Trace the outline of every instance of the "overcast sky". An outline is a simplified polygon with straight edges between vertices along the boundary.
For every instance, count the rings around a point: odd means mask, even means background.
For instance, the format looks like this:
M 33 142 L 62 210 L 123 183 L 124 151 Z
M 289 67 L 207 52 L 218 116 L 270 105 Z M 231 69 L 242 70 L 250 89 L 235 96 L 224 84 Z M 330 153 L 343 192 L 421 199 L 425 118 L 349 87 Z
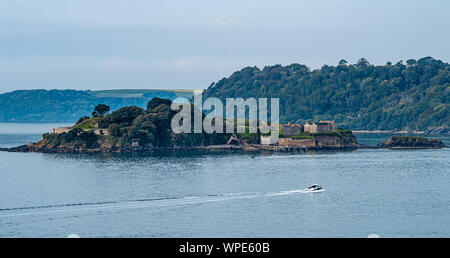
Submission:
M 237 70 L 247 66 L 257 66 L 261 68 L 265 65 L 299 63 L 317 68 L 325 64 L 335 65 L 342 57 L 353 64 L 361 56 L 376 64 L 429 56 L 448 62 L 450 55 L 450 1 L 446 0 L 286 0 L 166 0 L 162 1 L 138 0 L 0 0 L 0 93 L 20 89 L 52 88 L 92 89 L 152 88 L 183 89 L 202 89 Z

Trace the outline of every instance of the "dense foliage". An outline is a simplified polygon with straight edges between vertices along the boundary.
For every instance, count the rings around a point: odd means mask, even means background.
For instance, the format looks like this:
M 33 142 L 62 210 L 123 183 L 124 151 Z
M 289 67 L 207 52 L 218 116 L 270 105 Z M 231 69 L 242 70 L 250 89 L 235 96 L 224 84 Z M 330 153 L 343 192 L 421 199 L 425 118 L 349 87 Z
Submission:
M 79 128 L 75 128 L 66 133 L 60 134 L 44 134 L 42 141 L 37 144 L 44 145 L 47 147 L 61 147 L 59 146 L 70 147 L 95 148 L 100 146 L 98 141 L 100 137 L 92 132 L 88 131 L 84 131 Z
M 146 105 L 150 108 L 146 110 L 136 106 L 129 106 L 123 107 L 102 117 L 99 116 L 91 118 L 82 117 L 79 121 L 69 132 L 60 134 L 45 134 L 42 141 L 37 145 L 46 147 L 85 148 L 89 149 L 96 148 L 107 148 L 111 149 L 130 148 L 140 148 L 146 150 L 150 148 L 162 148 L 185 147 L 219 144 L 225 144 L 231 134 L 184 133 L 180 134 L 176 134 L 172 132 L 171 125 L 172 118 L 178 112 L 171 109 L 172 101 L 166 99 L 154 98 Z M 96 135 L 91 130 L 99 129 L 109 129 L 110 135 Z M 195 108 L 191 105 L 192 113 Z M 193 120 L 190 125 L 194 125 Z
M 191 97 L 193 93 L 186 91 L 143 90 L 121 90 L 99 91 L 58 90 L 19 90 L 17 91 L 0 94 L 0 122 L 72 122 L 77 121 L 80 117 L 90 115 L 95 106 L 100 103 L 110 106 L 111 110 L 115 110 L 122 107 L 133 105 L 141 107 L 145 107 L 148 101 L 154 97 L 166 97 L 170 99 L 174 99 L 178 97 Z
M 342 59 L 337 66 L 330 66 L 326 65 L 319 69 L 311 71 L 308 67 L 298 64 L 268 66 L 261 70 L 256 67 L 247 67 L 213 84 L 204 91 L 204 99 L 211 97 L 217 97 L 225 101 L 225 98 L 280 98 L 280 122 L 303 122 L 307 120 L 336 120 L 341 127 L 354 129 L 385 130 L 405 129 L 410 130 L 424 130 L 431 127 L 450 125 L 450 64 L 428 57 L 417 60 L 409 59 L 405 65 L 400 61 L 394 65 L 390 62 L 382 66 L 371 65 L 366 59 L 361 58 L 357 64 L 349 65 Z
M 142 108 L 135 106 L 128 106 L 119 109 L 104 117 L 99 123 L 100 127 L 103 128 L 107 128 L 112 124 L 117 124 L 123 126 L 130 126 L 137 117 L 145 113 L 143 108 Z

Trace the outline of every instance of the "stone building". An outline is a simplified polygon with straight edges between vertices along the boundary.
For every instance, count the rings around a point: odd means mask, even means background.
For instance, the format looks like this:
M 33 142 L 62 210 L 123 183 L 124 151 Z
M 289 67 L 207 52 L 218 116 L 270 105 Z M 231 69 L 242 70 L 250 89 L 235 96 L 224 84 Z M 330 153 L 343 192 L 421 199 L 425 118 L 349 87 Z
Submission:
M 299 124 L 293 124 L 287 123 L 289 124 L 281 124 L 280 126 L 280 130 L 282 137 L 288 138 L 286 137 L 291 137 L 297 134 L 305 132 L 304 131 L 304 126 Z
M 54 134 L 60 134 L 69 132 L 71 129 L 71 127 L 61 127 L 59 128 L 55 128 L 51 129 L 51 133 Z
M 310 124 L 309 122 L 308 122 L 304 124 L 304 132 L 315 133 L 319 132 L 318 131 L 318 127 L 317 124 L 314 123 L 314 122 Z
M 264 145 L 269 145 L 292 146 L 303 146 L 309 147 L 317 145 L 313 138 L 299 139 L 295 139 L 297 134 L 305 132 L 312 133 L 319 133 L 331 131 L 335 131 L 338 129 L 337 124 L 333 121 L 325 121 L 323 120 L 317 123 L 310 123 L 308 122 L 303 125 L 297 124 L 280 124 L 280 138 L 276 137 L 266 136 L 261 136 L 260 143 Z
M 310 124 L 308 121 L 304 126 L 304 132 L 314 133 L 318 133 L 332 131 L 336 131 L 338 128 L 336 123 L 334 122 L 336 121 L 327 121 L 323 120 L 315 124 L 314 122 Z
M 330 121 L 322 120 L 318 123 L 319 127 L 319 132 L 334 131 L 336 131 L 338 129 L 336 124 L 335 121 Z

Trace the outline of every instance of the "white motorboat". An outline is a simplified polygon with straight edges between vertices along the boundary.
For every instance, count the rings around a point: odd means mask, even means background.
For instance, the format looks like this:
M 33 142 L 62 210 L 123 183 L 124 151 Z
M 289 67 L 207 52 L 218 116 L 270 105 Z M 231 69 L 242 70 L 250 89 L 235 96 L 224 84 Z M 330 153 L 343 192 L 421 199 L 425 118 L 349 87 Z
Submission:
M 313 192 L 318 191 L 323 189 L 322 187 L 316 184 L 315 184 L 311 186 L 306 189 L 308 191 Z

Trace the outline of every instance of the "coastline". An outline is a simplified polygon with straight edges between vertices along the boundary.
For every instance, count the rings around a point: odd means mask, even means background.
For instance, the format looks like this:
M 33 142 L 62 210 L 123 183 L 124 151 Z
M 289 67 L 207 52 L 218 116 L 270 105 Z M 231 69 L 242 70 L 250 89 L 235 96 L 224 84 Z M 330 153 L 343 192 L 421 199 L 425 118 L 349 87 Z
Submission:
M 404 131 L 386 130 L 352 130 L 353 133 L 359 133 L 364 134 L 362 133 L 373 134 L 425 134 L 425 131 L 408 131 L 402 130 Z
M 328 146 L 317 146 L 313 147 L 299 146 L 270 146 L 258 144 L 238 145 L 213 145 L 205 146 L 183 147 L 159 148 L 142 147 L 130 148 L 126 147 L 114 148 L 81 148 L 59 147 L 37 147 L 26 145 L 8 148 L 0 148 L 0 151 L 7 152 L 21 152 L 26 153 L 30 152 L 43 153 L 57 153 L 61 154 L 66 153 L 74 153 L 78 154 L 87 153 L 131 153 L 133 152 L 150 153 L 158 151 L 171 151 L 175 152 L 180 151 L 204 151 L 208 152 L 223 151 L 263 152 L 268 152 L 279 153 L 283 152 L 300 153 L 304 153 L 310 151 L 335 150 L 337 151 L 342 150 L 344 151 L 349 150 L 355 150 L 361 147 L 358 145 Z
M 0 148 L 0 152 L 19 152 L 26 153 L 31 152 L 40 153 L 71 154 L 84 154 L 119 153 L 151 153 L 161 151 L 177 152 L 180 151 L 196 151 L 213 153 L 219 151 L 227 152 L 228 151 L 239 151 L 247 153 L 304 153 L 318 151 L 352 151 L 360 149 L 377 149 L 400 150 L 434 149 L 445 148 L 449 148 L 446 146 L 442 147 L 424 146 L 420 147 L 404 146 L 398 146 L 394 147 L 386 146 L 373 146 L 360 144 L 356 145 L 317 146 L 282 146 L 257 144 L 239 145 L 225 145 L 212 145 L 206 146 L 184 147 L 158 148 L 129 148 L 125 147 L 117 148 L 95 148 L 91 149 L 81 148 L 57 147 L 34 147 L 29 145 L 25 145 L 9 148 Z

